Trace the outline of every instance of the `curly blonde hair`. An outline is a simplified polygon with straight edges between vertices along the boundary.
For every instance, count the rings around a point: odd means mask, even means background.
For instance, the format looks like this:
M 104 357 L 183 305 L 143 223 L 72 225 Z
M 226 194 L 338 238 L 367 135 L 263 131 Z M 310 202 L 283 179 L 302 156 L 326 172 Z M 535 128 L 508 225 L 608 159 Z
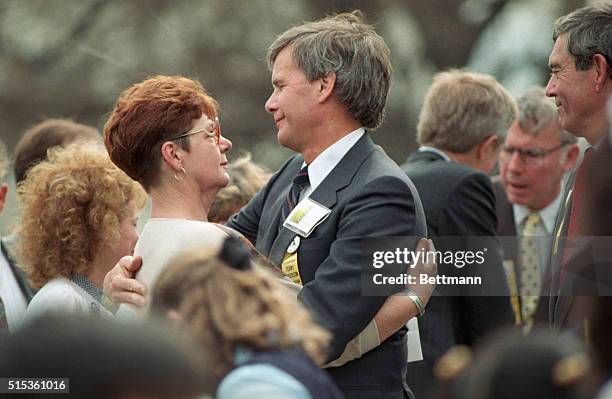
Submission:
M 142 187 L 114 165 L 103 147 L 95 143 L 76 143 L 63 148 L 57 147 L 49 151 L 48 158 L 31 169 L 26 178 L 17 188 L 22 205 L 22 213 L 19 233 L 20 239 L 18 254 L 34 287 L 39 288 L 55 277 L 86 273 L 93 258 L 104 248 L 116 245 L 120 238 L 120 223 L 134 211 L 143 207 L 147 197 Z
M 272 274 L 253 261 L 251 269 L 243 270 L 234 269 L 222 260 L 212 250 L 185 253 L 170 261 L 159 277 L 153 291 L 152 309 L 161 315 L 173 309 L 178 312 L 182 323 L 211 359 L 211 364 L 215 365 L 216 377 L 221 378 L 234 366 L 234 352 L 239 344 L 255 350 L 287 348 L 296 346 L 300 347 L 319 365 L 324 363 L 330 334 L 314 323 L 309 314 L 280 284 Z

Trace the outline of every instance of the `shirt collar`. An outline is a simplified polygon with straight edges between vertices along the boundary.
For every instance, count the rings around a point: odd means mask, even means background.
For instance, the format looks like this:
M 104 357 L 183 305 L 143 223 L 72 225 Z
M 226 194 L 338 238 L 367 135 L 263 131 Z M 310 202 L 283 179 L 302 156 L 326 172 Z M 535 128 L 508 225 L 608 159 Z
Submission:
M 520 231 L 519 227 L 530 213 L 538 213 L 542 221 L 544 228 L 548 234 L 552 234 L 556 217 L 558 212 L 561 200 L 561 193 L 559 193 L 557 197 L 548 205 L 544 208 L 535 212 L 522 205 L 513 204 L 513 210 L 517 231 Z
M 418 149 L 419 152 L 427 152 L 436 154 L 443 158 L 445 161 L 450 162 L 452 161 L 450 157 L 443 151 L 439 149 L 433 147 L 425 146 L 420 146 Z
M 309 192 L 314 191 L 347 153 L 365 133 L 365 128 L 361 127 L 356 130 L 346 135 L 327 148 L 312 161 L 308 166 L 308 174 L 310 187 Z

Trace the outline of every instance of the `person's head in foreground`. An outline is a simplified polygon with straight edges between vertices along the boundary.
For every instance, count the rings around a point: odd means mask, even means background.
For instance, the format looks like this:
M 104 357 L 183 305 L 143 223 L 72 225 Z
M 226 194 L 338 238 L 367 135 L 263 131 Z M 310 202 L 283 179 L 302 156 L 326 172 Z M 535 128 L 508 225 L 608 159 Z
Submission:
M 469 349 L 458 347 L 452 350 L 439 361 L 435 370 L 437 378 L 448 383 L 446 397 L 457 399 L 538 399 L 545 398 L 568 399 L 578 399 L 585 398 L 584 393 L 585 385 L 590 368 L 590 361 L 586 351 L 578 341 L 569 335 L 561 336 L 549 331 L 537 330 L 526 336 L 518 330 L 511 329 L 498 332 L 482 342 L 472 356 Z
M 232 147 L 232 143 L 221 135 L 217 102 L 210 96 L 199 82 L 188 78 L 176 76 L 155 76 L 129 87 L 120 96 L 104 127 L 104 142 L 113 162 L 129 176 L 140 183 L 152 197 L 155 213 L 159 198 L 169 198 L 177 204 L 181 201 L 188 202 L 197 197 L 197 204 L 189 203 L 193 211 L 202 213 L 197 220 L 205 219 L 213 199 L 218 190 L 229 183 L 226 154 Z
M 213 394 L 214 386 L 206 370 L 207 363 L 200 353 L 194 352 L 185 338 L 175 335 L 164 326 L 151 323 L 128 324 L 116 323 L 84 316 L 49 315 L 37 319 L 27 324 L 16 333 L 0 341 L 0 375 L 15 378 L 55 378 L 70 379 L 64 383 L 68 393 L 55 395 L 49 393 L 20 395 L 14 397 L 42 398 L 55 397 L 99 399 L 130 399 L 201 398 L 202 394 Z M 62 388 L 57 380 L 52 386 Z
M 29 278 L 35 288 L 40 288 L 52 279 L 60 277 L 84 276 L 101 288 L 104 276 L 121 257 L 132 253 L 138 236 L 136 225 L 137 214 L 144 205 L 146 197 L 141 187 L 113 164 L 102 146 L 97 143 L 76 143 L 63 148 L 59 147 L 50 150 L 48 158 L 32 168 L 18 189 L 22 208 L 19 250 L 21 263 L 27 270 Z
M 237 238 L 229 237 L 225 242 L 221 251 L 198 251 L 183 254 L 169 262 L 169 266 L 161 273 L 153 291 L 152 310 L 161 315 L 166 315 L 184 327 L 210 358 L 215 366 L 216 375 L 220 378 L 227 374 L 237 363 L 237 359 L 242 351 L 273 351 L 294 348 L 302 348 L 318 365 L 324 361 L 328 334 L 312 321 L 308 312 L 291 297 L 271 274 L 251 261 L 250 252 Z

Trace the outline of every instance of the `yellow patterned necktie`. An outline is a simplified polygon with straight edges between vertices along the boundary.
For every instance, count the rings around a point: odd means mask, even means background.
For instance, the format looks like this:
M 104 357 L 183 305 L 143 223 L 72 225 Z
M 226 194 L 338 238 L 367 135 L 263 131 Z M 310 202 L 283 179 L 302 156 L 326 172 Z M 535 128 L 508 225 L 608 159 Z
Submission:
M 523 330 L 528 333 L 533 323 L 533 318 L 536 311 L 541 290 L 540 253 L 539 245 L 541 242 L 535 236 L 536 227 L 541 223 L 541 219 L 538 213 L 530 213 L 526 219 L 522 232 L 520 249 L 521 259 L 521 285 L 520 290 L 522 306 L 522 314 L 525 325 Z

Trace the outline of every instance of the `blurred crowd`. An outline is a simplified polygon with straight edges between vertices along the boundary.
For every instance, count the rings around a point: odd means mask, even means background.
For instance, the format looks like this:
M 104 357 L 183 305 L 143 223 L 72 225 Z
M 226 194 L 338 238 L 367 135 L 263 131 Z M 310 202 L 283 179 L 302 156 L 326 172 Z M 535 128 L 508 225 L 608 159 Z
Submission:
M 1 237 L 0 276 L 0 380 L 69 378 L 70 396 L 82 398 L 391 398 L 612 398 L 612 205 L 612 4 L 582 7 L 556 20 L 549 63 L 551 74 L 546 87 L 533 87 L 515 100 L 493 76 L 455 69 L 437 73 L 424 98 L 417 128 L 418 149 L 397 166 L 371 138 L 383 120 L 392 73 L 389 48 L 359 11 L 335 15 L 289 28 L 271 44 L 266 55 L 273 90 L 264 107 L 276 123 L 278 144 L 295 152 L 275 173 L 253 162 L 246 152 L 228 162 L 233 143 L 221 127 L 220 106 L 201 82 L 181 76 L 152 76 L 123 90 L 101 131 L 68 119 L 47 119 L 24 132 L 11 155 L 0 141 L 0 180 L 13 167 L 21 216 L 10 235 Z M 401 237 L 406 248 L 417 253 L 487 252 L 483 262 L 462 267 L 445 257 L 422 257 L 401 268 L 407 278 L 373 295 L 364 283 L 371 274 L 366 250 L 390 237 Z M 20 384 L 0 386 L 0 395 L 54 396 Z M 448 283 L 438 277 L 481 278 L 483 285 Z M 136 224 L 148 200 L 152 212 L 140 232 Z M 0 213 L 7 202 L 8 183 L 0 184 Z

